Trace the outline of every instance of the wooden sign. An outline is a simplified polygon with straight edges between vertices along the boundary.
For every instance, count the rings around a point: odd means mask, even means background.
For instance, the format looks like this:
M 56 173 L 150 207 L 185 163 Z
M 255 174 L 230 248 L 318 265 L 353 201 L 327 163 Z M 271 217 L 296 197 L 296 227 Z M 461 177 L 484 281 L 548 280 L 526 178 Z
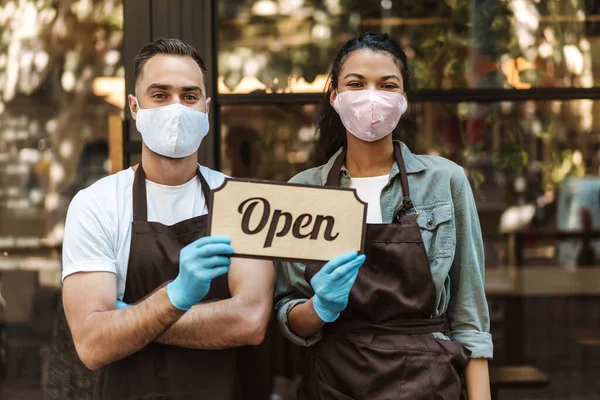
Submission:
M 302 262 L 315 261 L 327 261 L 336 256 L 353 251 L 363 251 L 367 206 L 358 197 L 354 189 L 343 189 L 227 178 L 222 186 L 211 192 L 211 202 L 209 234 L 215 236 L 228 236 L 237 256 L 256 258 L 293 260 Z

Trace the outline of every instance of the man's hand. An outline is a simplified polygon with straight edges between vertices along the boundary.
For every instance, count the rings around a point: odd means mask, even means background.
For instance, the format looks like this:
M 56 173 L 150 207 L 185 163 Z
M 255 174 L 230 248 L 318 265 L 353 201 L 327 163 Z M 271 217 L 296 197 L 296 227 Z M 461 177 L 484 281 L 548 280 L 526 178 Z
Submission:
M 212 280 L 222 275 L 226 274 L 229 270 L 230 262 L 229 255 L 233 254 L 233 249 L 230 245 L 230 239 L 226 237 L 203 237 L 193 242 L 181 250 L 180 257 L 180 271 L 175 280 L 167 285 L 167 291 L 172 304 L 178 309 L 187 311 L 193 306 L 202 300 L 210 290 L 210 285 Z
M 253 259 L 246 259 L 234 257 L 231 261 L 230 271 L 227 276 L 231 298 L 226 298 L 216 301 L 201 302 L 188 311 L 166 332 L 155 341 L 159 343 L 188 348 L 213 350 L 241 346 L 261 344 L 271 315 L 275 273 L 273 262 Z

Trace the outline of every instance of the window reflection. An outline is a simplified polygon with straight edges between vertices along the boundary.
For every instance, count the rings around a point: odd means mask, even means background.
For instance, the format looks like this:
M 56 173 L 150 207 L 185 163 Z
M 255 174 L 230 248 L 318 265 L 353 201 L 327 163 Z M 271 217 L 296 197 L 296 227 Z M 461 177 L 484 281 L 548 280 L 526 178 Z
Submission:
M 62 227 L 67 206 L 75 192 L 95 178 L 108 173 L 105 153 L 103 161 L 90 149 L 99 143 L 106 145 L 108 116 L 120 114 L 122 105 L 109 95 L 124 75 L 120 51 L 122 35 L 122 1 L 111 0 L 102 3 L 78 2 L 60 12 L 58 3 L 50 1 L 8 1 L 0 5 L 0 17 L 4 33 L 0 39 L 0 148 L 0 211 L 0 237 L 16 235 L 38 238 L 39 244 L 52 247 L 62 242 Z M 90 156 L 89 160 L 80 159 L 81 154 Z
M 57 307 L 61 285 L 60 247 L 62 243 L 65 217 L 68 205 L 76 192 L 109 173 L 107 136 L 109 116 L 121 114 L 124 100 L 116 94 L 123 82 L 124 71 L 121 56 L 123 5 L 122 0 L 84 1 L 21 0 L 0 2 L 0 324 L 0 399 L 36 398 L 84 398 L 88 395 L 72 391 L 80 382 L 74 371 L 82 366 L 75 353 L 61 307 Z M 55 315 L 62 315 L 59 339 L 52 340 Z
M 368 2 L 332 0 L 321 1 L 295 0 L 219 1 L 219 93 L 282 92 L 322 92 L 333 57 L 342 45 L 357 32 L 371 31 L 388 33 L 401 42 L 406 51 L 419 88 L 506 88 L 527 89 L 533 87 L 594 87 L 600 71 L 597 56 L 593 58 L 600 16 L 596 2 L 515 0 L 394 1 Z
M 283 106 L 269 105 L 267 106 L 225 106 L 221 108 L 222 117 L 221 136 L 222 160 L 223 172 L 234 177 L 246 177 L 271 180 L 286 181 L 296 174 L 314 165 L 314 115 L 316 107 L 312 105 L 296 106 L 281 105 Z
M 584 229 L 585 218 L 583 206 L 572 207 L 572 202 L 559 199 L 576 197 L 592 214 L 588 230 L 600 230 L 600 215 L 596 215 L 600 207 L 600 141 L 591 133 L 600 128 L 600 104 L 589 100 L 561 101 L 532 101 L 482 104 L 466 103 L 418 103 L 416 114 L 417 125 L 416 152 L 445 156 L 465 167 L 475 191 L 486 247 L 486 260 L 489 267 L 511 265 L 520 257 L 525 265 L 552 265 L 565 268 L 576 267 L 582 244 L 581 240 L 558 237 L 540 241 L 529 246 L 525 244 L 515 253 L 498 233 L 507 234 L 543 231 L 579 231 Z M 600 265 L 600 240 L 590 240 L 595 256 L 587 258 L 587 265 Z

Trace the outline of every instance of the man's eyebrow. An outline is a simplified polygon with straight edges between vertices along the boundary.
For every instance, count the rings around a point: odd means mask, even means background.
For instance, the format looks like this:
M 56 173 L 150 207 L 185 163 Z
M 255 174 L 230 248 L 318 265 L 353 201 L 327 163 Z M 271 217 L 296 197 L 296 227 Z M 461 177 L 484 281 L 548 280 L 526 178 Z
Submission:
M 391 74 L 392 75 L 386 75 L 381 77 L 380 80 L 383 81 L 390 79 L 395 79 L 399 81 L 401 81 L 399 77 L 395 75 Z
M 360 79 L 364 79 L 366 78 L 362 75 L 357 73 L 351 73 L 347 74 L 344 78 L 345 79 L 352 76 L 356 77 Z
M 171 85 L 155 83 L 153 83 L 148 87 L 147 92 L 152 90 L 154 89 L 165 90 L 169 90 L 173 87 Z
M 182 90 L 184 92 L 188 92 L 197 91 L 202 92 L 202 89 L 198 86 L 185 86 L 187 87 L 183 87 Z

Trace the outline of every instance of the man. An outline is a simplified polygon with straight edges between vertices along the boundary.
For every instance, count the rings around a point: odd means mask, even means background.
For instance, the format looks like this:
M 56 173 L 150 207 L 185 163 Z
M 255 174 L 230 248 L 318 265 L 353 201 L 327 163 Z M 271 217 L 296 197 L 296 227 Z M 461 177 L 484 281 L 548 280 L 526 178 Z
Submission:
M 143 139 L 142 159 L 139 165 L 104 178 L 75 196 L 68 211 L 63 249 L 63 300 L 66 314 L 78 355 L 89 369 L 100 370 L 95 399 L 232 399 L 236 387 L 237 354 L 233 347 L 259 344 L 263 339 L 270 315 L 274 283 L 274 270 L 271 262 L 229 258 L 233 251 L 228 238 L 207 236 L 209 190 L 222 185 L 224 175 L 197 164 L 197 152 L 201 141 L 208 131 L 208 112 L 210 101 L 206 96 L 204 62 L 193 47 L 174 39 L 159 39 L 143 48 L 135 58 L 135 96 L 129 94 L 129 106 Z

